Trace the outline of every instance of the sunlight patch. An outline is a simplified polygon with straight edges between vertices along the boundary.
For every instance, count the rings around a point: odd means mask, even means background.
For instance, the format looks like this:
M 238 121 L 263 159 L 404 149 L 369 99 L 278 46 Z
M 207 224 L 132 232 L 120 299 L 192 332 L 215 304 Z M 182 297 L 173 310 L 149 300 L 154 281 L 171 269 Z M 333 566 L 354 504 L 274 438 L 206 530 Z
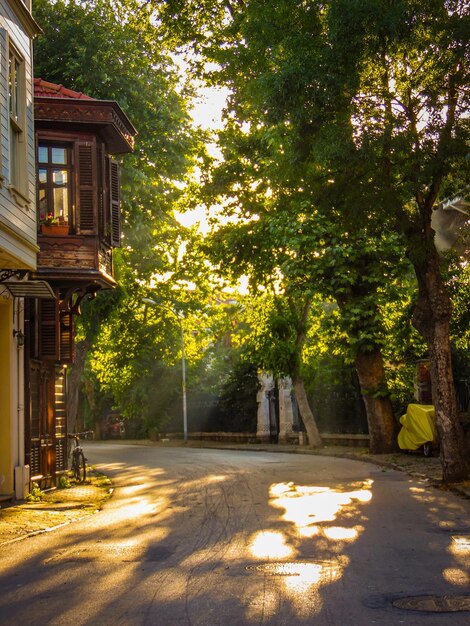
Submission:
M 470 535 L 456 535 L 451 537 L 452 541 L 452 552 L 457 553 L 463 553 L 470 552 Z
M 284 510 L 283 519 L 294 524 L 298 530 L 300 536 L 306 537 L 313 536 L 318 533 L 317 524 L 335 521 L 344 508 L 356 502 L 367 503 L 372 499 L 372 481 L 368 480 L 361 484 L 363 488 L 350 491 L 341 491 L 325 487 L 296 485 L 292 483 L 277 483 L 270 486 L 271 505 Z M 349 538 L 353 538 L 352 534 Z
M 323 533 L 327 538 L 335 540 L 342 540 L 347 541 L 356 539 L 358 535 L 358 530 L 362 530 L 362 527 L 354 528 L 334 527 L 330 527 L 324 529 Z
M 452 584 L 460 586 L 466 586 L 469 584 L 470 580 L 469 574 L 465 570 L 458 568 L 446 568 L 443 572 L 443 576 L 446 581 Z
M 256 533 L 250 545 L 250 551 L 252 555 L 258 558 L 285 558 L 291 556 L 294 552 L 293 548 L 287 545 L 285 537 L 281 532 L 275 531 L 261 531 Z

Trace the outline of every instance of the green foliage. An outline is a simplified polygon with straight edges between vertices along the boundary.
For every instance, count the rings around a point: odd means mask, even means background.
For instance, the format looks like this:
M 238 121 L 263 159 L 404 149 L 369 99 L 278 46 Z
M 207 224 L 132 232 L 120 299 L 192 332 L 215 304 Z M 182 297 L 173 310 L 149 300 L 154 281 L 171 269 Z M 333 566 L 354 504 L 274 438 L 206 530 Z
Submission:
M 44 495 L 43 492 L 38 485 L 38 484 L 33 482 L 31 485 L 31 489 L 29 494 L 26 495 L 25 500 L 28 502 L 38 502 L 42 501 Z
M 187 98 L 190 94 L 189 84 L 182 84 L 181 76 L 166 50 L 162 47 L 150 13 L 146 7 L 133 0 L 113 2 L 109 0 L 95 0 L 91 2 L 34 0 L 34 14 L 45 33 L 35 42 L 35 74 L 47 80 L 58 83 L 96 98 L 115 99 L 131 119 L 138 131 L 136 151 L 127 158 L 122 184 L 128 195 L 125 204 L 128 216 L 131 210 L 130 205 L 150 207 L 155 214 L 164 207 L 171 190 L 175 191 L 172 181 L 178 180 L 187 168 L 194 144 L 187 113 Z M 137 190 L 148 190 L 142 199 Z
M 451 328 L 452 350 L 452 361 L 454 377 L 454 381 L 470 380 L 470 267 L 468 263 L 463 263 L 451 258 L 448 269 L 447 282 L 452 299 L 453 309 L 453 314 Z
M 59 489 L 66 489 L 70 487 L 71 485 L 69 478 L 65 474 L 61 474 L 58 481 L 58 485 L 57 485 Z
M 300 366 L 299 351 L 297 347 L 298 333 L 303 331 L 303 323 L 301 319 L 301 306 L 305 301 L 297 303 L 292 299 L 271 293 L 267 293 L 252 297 L 246 307 L 246 320 L 249 330 L 243 340 L 242 349 L 242 358 L 249 362 L 256 363 L 259 369 L 272 372 L 277 377 L 295 374 Z
M 467 263 L 452 262 L 449 267 L 447 283 L 449 288 L 453 304 L 453 316 L 451 330 L 453 341 L 457 349 L 470 353 L 470 265 Z

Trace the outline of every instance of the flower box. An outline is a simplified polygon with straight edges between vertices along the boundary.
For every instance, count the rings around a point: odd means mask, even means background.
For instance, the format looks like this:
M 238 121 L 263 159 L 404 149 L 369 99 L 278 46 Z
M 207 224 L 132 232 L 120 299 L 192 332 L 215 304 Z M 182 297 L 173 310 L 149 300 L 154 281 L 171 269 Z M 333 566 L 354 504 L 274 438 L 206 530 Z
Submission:
M 41 226 L 41 234 L 49 236 L 63 236 L 68 235 L 69 231 L 69 225 L 64 223 L 52 224 L 46 224 L 42 223 Z

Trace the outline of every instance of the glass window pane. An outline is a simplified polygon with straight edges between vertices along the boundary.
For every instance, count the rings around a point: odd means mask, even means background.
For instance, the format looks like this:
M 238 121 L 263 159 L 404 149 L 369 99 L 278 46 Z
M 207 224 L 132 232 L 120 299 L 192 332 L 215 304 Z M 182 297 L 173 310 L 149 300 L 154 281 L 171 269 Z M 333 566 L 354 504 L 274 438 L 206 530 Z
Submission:
M 12 185 L 18 187 L 19 185 L 19 150 L 20 134 L 14 130 L 16 129 L 11 128 L 12 131 L 10 139 L 10 157 L 11 161 L 10 166 L 10 181 Z
M 57 223 L 68 224 L 70 218 L 69 213 L 71 209 L 70 181 L 70 149 L 66 146 L 52 145 L 44 142 L 39 145 L 37 150 L 38 156 L 37 180 L 40 216 L 40 222 L 48 221 L 52 218 Z
M 21 104 L 20 81 L 19 83 L 20 75 L 20 62 L 12 51 L 9 52 L 9 66 L 8 70 L 9 74 L 9 109 L 12 116 L 16 121 L 20 121 L 21 111 Z
M 21 98 L 19 78 L 20 72 L 20 65 L 19 61 L 15 57 L 15 81 L 14 85 L 15 99 L 15 116 L 18 121 L 21 115 Z
M 60 187 L 68 186 L 67 185 L 67 174 L 68 174 L 66 170 L 54 170 L 52 176 L 53 174 L 53 183 L 55 187 L 61 186 Z
M 46 188 L 39 189 L 39 210 L 40 220 L 41 222 L 45 220 L 48 216 L 47 207 L 47 201 L 46 190 Z
M 10 53 L 9 60 L 8 78 L 9 80 L 9 110 L 10 114 L 13 114 L 15 105 L 14 100 L 14 60 Z
M 41 163 L 47 163 L 48 161 L 48 150 L 46 146 L 39 146 L 38 149 L 38 161 Z
M 68 191 L 66 187 L 64 188 L 54 188 L 53 191 L 54 216 L 58 218 L 62 221 L 68 222 Z
M 66 148 L 61 148 L 53 147 L 51 150 L 52 156 L 51 161 L 55 164 L 65 164 L 67 163 L 66 156 L 67 158 L 67 153 Z

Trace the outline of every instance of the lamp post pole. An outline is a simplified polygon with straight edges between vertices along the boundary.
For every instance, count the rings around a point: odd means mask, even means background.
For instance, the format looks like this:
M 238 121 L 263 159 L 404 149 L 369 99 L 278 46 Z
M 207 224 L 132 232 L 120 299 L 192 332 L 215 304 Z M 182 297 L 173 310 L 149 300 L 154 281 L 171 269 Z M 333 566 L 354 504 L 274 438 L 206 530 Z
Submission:
M 184 443 L 187 443 L 188 439 L 188 429 L 187 408 L 186 385 L 186 371 L 185 348 L 184 333 L 182 321 L 182 316 L 177 313 L 173 308 L 165 306 L 149 298 L 143 298 L 142 301 L 147 304 L 167 310 L 175 316 L 180 326 L 181 350 L 182 358 L 181 356 L 182 372 L 182 386 L 183 408 L 183 433 Z
M 185 349 L 184 334 L 182 322 L 180 317 L 178 315 L 178 320 L 180 325 L 181 339 L 182 363 L 182 385 L 183 407 L 183 431 L 184 443 L 187 443 L 188 439 L 187 407 L 186 386 L 186 372 Z

